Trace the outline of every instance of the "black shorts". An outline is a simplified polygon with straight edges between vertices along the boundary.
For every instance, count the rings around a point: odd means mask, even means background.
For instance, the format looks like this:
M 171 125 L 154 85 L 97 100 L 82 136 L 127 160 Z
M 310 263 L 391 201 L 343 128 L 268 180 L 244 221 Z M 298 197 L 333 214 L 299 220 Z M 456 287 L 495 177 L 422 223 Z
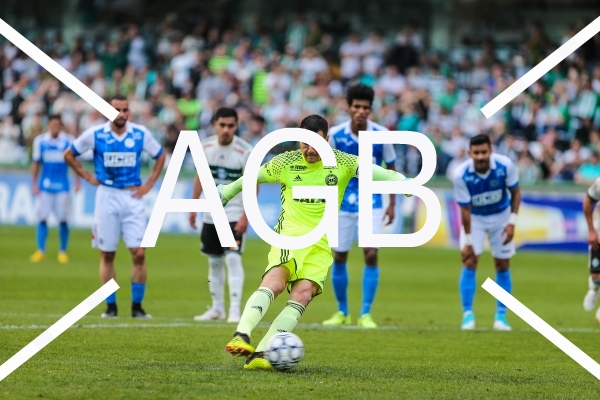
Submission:
M 599 246 L 597 250 L 593 250 L 590 245 L 589 252 L 589 268 L 591 273 L 600 273 L 600 248 Z
M 226 251 L 234 251 L 241 254 L 243 249 L 243 243 L 244 235 L 240 236 L 236 235 L 234 229 L 237 223 L 238 222 L 230 222 L 230 227 L 239 250 L 227 247 L 222 247 L 215 225 L 206 223 L 203 224 L 200 241 L 201 243 L 201 252 L 208 256 L 223 256 Z

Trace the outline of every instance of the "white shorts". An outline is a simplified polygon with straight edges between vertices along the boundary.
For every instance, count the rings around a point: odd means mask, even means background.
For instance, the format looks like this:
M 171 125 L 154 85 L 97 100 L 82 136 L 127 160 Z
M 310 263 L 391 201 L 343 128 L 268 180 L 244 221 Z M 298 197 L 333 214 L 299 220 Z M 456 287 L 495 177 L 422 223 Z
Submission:
M 69 192 L 50 193 L 45 191 L 41 191 L 37 197 L 36 214 L 38 221 L 46 221 L 52 212 L 57 219 L 59 222 L 67 222 L 69 214 L 70 203 Z
M 357 235 L 358 229 L 358 217 L 359 213 L 339 211 L 338 228 L 338 247 L 332 249 L 337 252 L 348 252 L 351 248 Z M 373 219 L 372 234 L 379 234 L 383 233 L 384 213 L 383 207 L 377 209 L 373 209 Z
M 140 247 L 146 227 L 146 221 L 143 200 L 134 198 L 132 196 L 134 192 L 130 190 L 112 188 L 100 185 L 96 191 L 94 215 L 92 230 L 92 247 L 107 252 L 112 252 L 116 251 L 121 235 L 128 249 Z
M 473 249 L 475 254 L 479 256 L 483 253 L 486 234 L 488 236 L 492 254 L 494 258 L 503 259 L 509 259 L 514 256 L 516 252 L 513 240 L 505 245 L 503 244 L 504 238 L 503 231 L 507 224 L 511 213 L 509 207 L 502 213 L 486 216 L 475 215 L 471 214 L 471 232 L 473 243 Z M 464 229 L 462 227 L 460 237 L 460 249 L 464 248 L 465 244 Z

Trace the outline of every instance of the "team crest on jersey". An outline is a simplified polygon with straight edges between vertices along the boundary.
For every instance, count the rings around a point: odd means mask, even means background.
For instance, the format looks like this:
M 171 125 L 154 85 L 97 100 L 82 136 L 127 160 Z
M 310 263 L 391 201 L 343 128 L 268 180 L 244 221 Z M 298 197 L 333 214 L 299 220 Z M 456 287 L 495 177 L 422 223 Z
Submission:
M 498 187 L 499 183 L 497 182 L 499 181 L 493 180 L 490 181 L 490 186 L 493 187 Z
M 133 139 L 129 138 L 127 138 L 126 140 L 125 138 L 124 145 L 128 148 L 133 148 L 135 145 L 135 141 Z
M 325 181 L 326 185 L 330 186 L 334 186 L 337 185 L 338 181 L 338 179 L 336 175 L 332 173 L 331 173 L 326 176 Z

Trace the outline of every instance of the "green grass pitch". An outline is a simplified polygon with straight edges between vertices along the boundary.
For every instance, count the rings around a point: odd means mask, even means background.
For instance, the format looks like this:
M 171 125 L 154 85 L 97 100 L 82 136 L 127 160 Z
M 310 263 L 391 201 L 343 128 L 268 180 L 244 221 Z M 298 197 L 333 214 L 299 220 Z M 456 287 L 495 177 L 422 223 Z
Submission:
M 156 318 L 151 321 L 133 321 L 128 315 L 130 299 L 130 262 L 123 246 L 117 255 L 117 280 L 121 287 L 117 294 L 121 316 L 112 322 L 99 318 L 105 304 L 96 308 L 0 383 L 0 398 L 104 399 L 295 398 L 472 398 L 595 398 L 600 395 L 600 384 L 593 376 L 512 313 L 507 314 L 514 332 L 496 332 L 491 329 L 496 300 L 479 287 L 475 300 L 478 331 L 460 332 L 461 311 L 457 288 L 460 263 L 457 251 L 426 248 L 380 250 L 381 282 L 372 313 L 381 328 L 373 332 L 356 329 L 323 329 L 318 324 L 337 310 L 330 281 L 324 293 L 312 301 L 295 332 L 305 341 L 306 357 L 296 369 L 287 373 L 267 371 L 251 372 L 242 370 L 243 360 L 226 355 L 223 350 L 235 327 L 225 323 L 196 323 L 191 318 L 203 312 L 209 301 L 206 260 L 198 253 L 198 239 L 192 236 L 160 235 L 156 248 L 148 249 L 149 280 L 144 307 Z M 0 364 L 8 359 L 99 287 L 97 251 L 91 249 L 89 231 L 72 231 L 69 264 L 56 263 L 57 230 L 51 230 L 46 261 L 34 265 L 27 260 L 35 244 L 33 228 L 0 227 Z M 600 361 L 600 329 L 592 313 L 583 312 L 582 300 L 587 288 L 586 255 L 529 253 L 521 252 L 513 260 L 514 296 L 593 358 Z M 269 247 L 258 240 L 248 240 L 244 256 L 246 276 L 244 299 L 259 285 Z M 362 257 L 358 248 L 350 254 L 350 308 L 355 322 L 361 302 Z M 495 277 L 489 254 L 482 257 L 478 278 L 479 286 L 488 277 Z M 272 321 L 285 303 L 282 295 L 270 308 L 264 320 Z M 266 322 L 255 329 L 255 341 L 266 332 Z

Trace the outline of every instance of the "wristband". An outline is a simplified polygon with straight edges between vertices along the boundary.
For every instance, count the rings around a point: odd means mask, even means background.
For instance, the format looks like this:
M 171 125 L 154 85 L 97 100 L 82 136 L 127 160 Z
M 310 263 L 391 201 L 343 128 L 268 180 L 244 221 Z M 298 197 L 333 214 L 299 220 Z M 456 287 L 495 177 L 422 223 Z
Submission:
M 511 213 L 508 223 L 512 225 L 516 225 L 517 219 L 517 214 L 515 213 Z
M 465 245 L 468 246 L 472 246 L 473 244 L 472 236 L 469 232 L 469 234 L 465 234 Z

